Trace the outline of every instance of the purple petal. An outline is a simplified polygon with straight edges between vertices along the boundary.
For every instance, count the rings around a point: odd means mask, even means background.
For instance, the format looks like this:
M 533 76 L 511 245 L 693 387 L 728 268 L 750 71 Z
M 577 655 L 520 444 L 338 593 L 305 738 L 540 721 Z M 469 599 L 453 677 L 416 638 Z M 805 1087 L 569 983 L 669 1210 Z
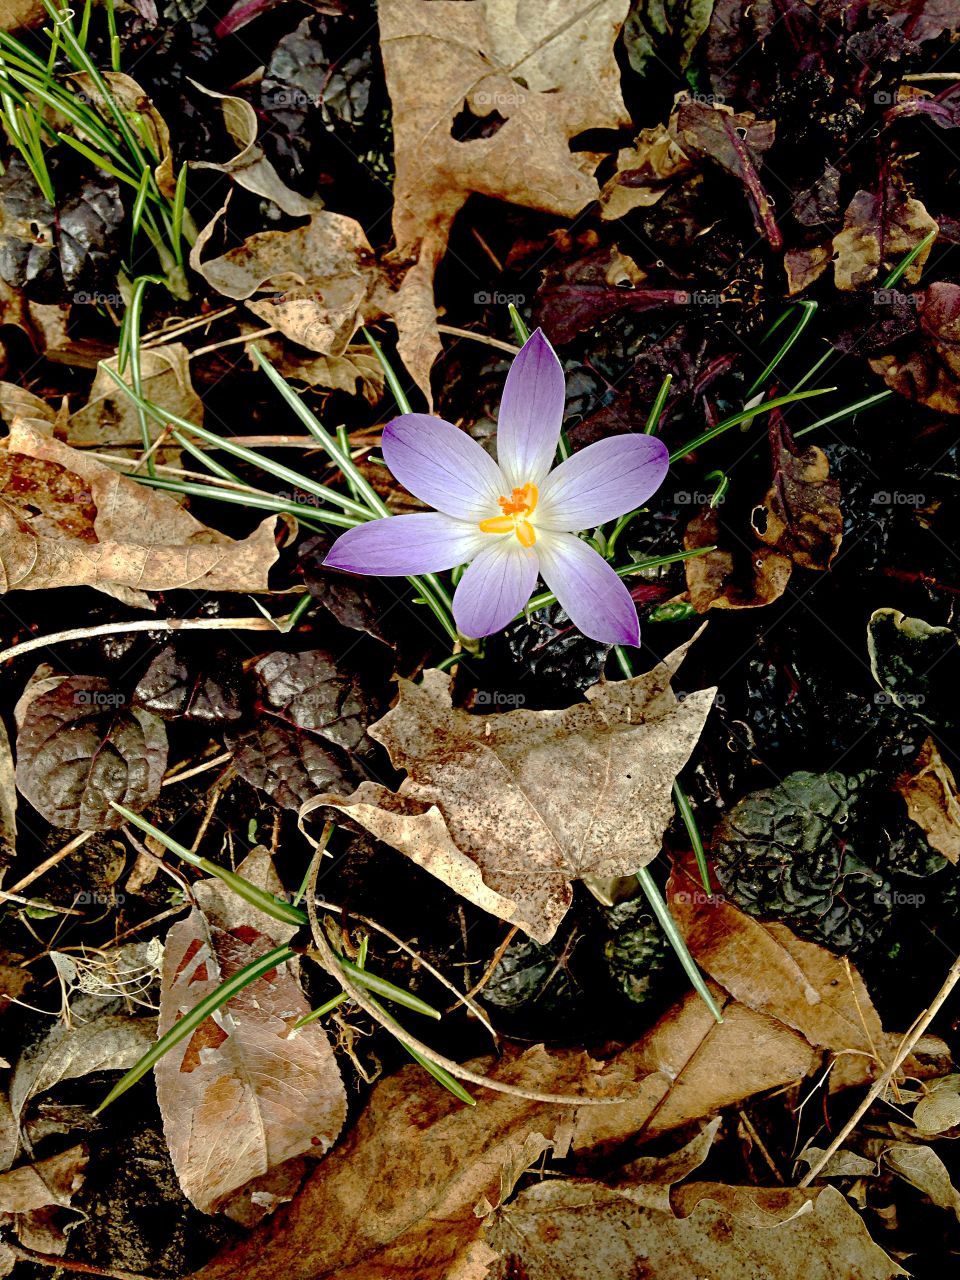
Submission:
M 515 358 L 507 375 L 498 418 L 497 443 L 498 461 L 512 488 L 520 487 L 529 481 L 539 485 L 552 464 L 560 436 L 565 400 L 564 377 L 562 367 L 551 345 L 538 328 L 530 337 Z
M 489 535 L 483 535 L 476 526 L 436 512 L 393 516 L 375 520 L 350 528 L 336 540 L 323 562 L 325 566 L 359 574 L 386 576 L 414 575 L 445 570 L 470 560 L 485 544 Z
M 463 575 L 454 595 L 453 612 L 458 629 L 465 636 L 479 638 L 500 630 L 518 614 L 532 594 L 538 575 L 538 556 L 532 548 L 524 548 L 514 536 L 496 538 L 476 556 Z
M 591 639 L 610 644 L 639 645 L 639 621 L 634 603 L 627 588 L 611 567 L 596 551 L 572 534 L 545 533 L 540 531 L 536 545 L 542 577 L 578 629 Z
M 566 460 L 549 475 L 541 488 L 536 520 L 539 528 L 573 531 L 592 528 L 638 507 L 648 500 L 663 482 L 669 467 L 668 451 L 663 442 L 653 436 L 632 434 L 607 438 L 587 447 Z
M 417 498 L 446 514 L 475 523 L 498 513 L 497 498 L 507 490 L 499 467 L 480 445 L 464 432 L 444 420 L 424 414 L 412 413 L 394 419 L 384 429 L 382 443 L 384 459 L 395 478 Z

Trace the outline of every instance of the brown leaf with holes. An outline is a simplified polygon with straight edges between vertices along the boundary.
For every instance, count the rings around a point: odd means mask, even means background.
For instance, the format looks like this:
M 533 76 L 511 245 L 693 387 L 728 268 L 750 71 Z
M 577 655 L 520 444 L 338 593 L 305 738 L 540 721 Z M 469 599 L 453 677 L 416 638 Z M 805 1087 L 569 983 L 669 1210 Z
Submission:
M 646 208 L 658 202 L 666 192 L 673 180 L 691 171 L 694 166 L 679 144 L 675 129 L 676 115 L 674 111 L 667 125 L 658 124 L 641 130 L 633 146 L 618 152 L 616 172 L 605 184 L 600 196 L 601 216 L 606 220 L 617 220 L 636 208 Z
M 904 797 L 910 818 L 923 830 L 931 846 L 953 863 L 960 861 L 960 799 L 953 773 L 942 757 L 933 738 L 927 738 L 909 772 L 899 776 L 894 787 Z
M 711 609 L 737 609 L 762 607 L 779 598 L 785 591 L 792 573 L 792 562 L 788 555 L 766 546 L 752 546 L 734 532 L 728 534 L 717 509 L 707 506 L 688 524 L 684 537 L 684 548 L 689 551 L 711 546 L 715 549 L 687 560 L 684 564 L 689 599 L 694 608 L 701 613 Z
M 315 1021 L 295 1032 L 295 1023 L 311 1009 L 287 961 L 245 988 L 160 1059 L 155 1068 L 158 1098 L 167 1141 L 180 1185 L 191 1202 L 208 1214 L 225 1209 L 249 1221 L 251 1205 L 277 1203 L 271 1196 L 276 1168 L 304 1154 L 323 1155 L 337 1138 L 346 1117 L 346 1096 L 336 1060 L 322 1025 Z M 202 908 L 172 927 L 165 942 L 159 1030 L 162 1035 L 186 1012 L 244 966 L 285 940 L 283 927 L 266 917 L 216 883 L 198 886 Z M 265 851 L 254 851 L 238 870 L 261 887 L 273 890 L 280 887 Z
M 570 218 L 600 195 L 594 175 L 599 156 L 570 148 L 573 137 L 593 129 L 616 129 L 628 123 L 614 47 L 629 7 L 628 0 L 601 0 L 586 7 L 578 0 L 484 0 L 473 5 L 431 0 L 383 0 L 378 8 L 384 69 L 393 110 L 396 175 L 393 221 L 397 264 L 407 270 L 394 312 L 399 326 L 399 355 L 422 389 L 429 392 L 429 369 L 440 348 L 433 294 L 433 273 L 445 250 L 454 219 L 473 193 Z M 458 137 L 461 123 L 473 128 L 472 137 Z
M 0 591 L 92 585 L 139 607 L 153 607 L 144 592 L 193 588 L 211 591 L 266 591 L 270 566 L 276 561 L 275 516 L 267 517 L 249 537 L 237 542 L 201 524 L 168 493 L 150 490 L 82 452 L 17 419 L 0 454 L 0 467 L 6 467 L 8 477 L 0 491 Z
M 751 521 L 754 531 L 762 543 L 790 557 L 794 564 L 805 569 L 826 570 L 839 549 L 843 530 L 843 516 L 839 505 L 840 491 L 838 482 L 830 477 L 828 458 L 818 446 L 799 449 L 779 414 L 773 413 L 770 418 L 769 438 L 773 457 L 771 486 L 761 503 L 753 510 Z
M 329 804 L 405 854 L 477 906 L 519 926 L 538 941 L 549 942 L 572 900 L 572 881 L 588 876 L 602 879 L 633 873 L 656 857 L 673 813 L 672 784 L 698 739 L 713 700 L 714 689 L 697 690 L 678 702 L 669 683 L 685 652 L 685 645 L 652 671 L 629 680 L 598 684 L 587 690 L 587 701 L 560 711 L 517 711 L 477 717 L 452 706 L 448 675 L 428 669 L 419 685 L 401 679 L 399 703 L 368 731 L 388 749 L 394 766 L 408 772 L 397 793 L 367 781 L 348 797 L 324 793 L 303 807 L 302 814 Z

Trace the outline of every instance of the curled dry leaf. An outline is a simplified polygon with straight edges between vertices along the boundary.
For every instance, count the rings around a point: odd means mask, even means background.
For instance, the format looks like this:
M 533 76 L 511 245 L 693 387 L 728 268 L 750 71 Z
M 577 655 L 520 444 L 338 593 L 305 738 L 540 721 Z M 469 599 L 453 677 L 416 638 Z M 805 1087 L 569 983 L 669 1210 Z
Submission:
M 753 511 L 751 520 L 755 533 L 762 543 L 790 557 L 794 564 L 805 569 L 826 570 L 839 549 L 843 530 L 843 517 L 839 506 L 840 492 L 839 482 L 830 477 L 828 457 L 816 445 L 800 450 L 796 445 L 780 414 L 775 412 L 771 417 L 769 434 L 772 453 L 772 484 L 763 500 Z
M 667 125 L 655 125 L 642 130 L 631 148 L 621 150 L 617 157 L 617 171 L 606 183 L 600 195 L 601 215 L 605 220 L 616 220 L 636 208 L 646 208 L 658 202 L 666 192 L 674 179 L 692 170 L 694 166 L 680 145 L 676 133 L 674 112 Z
M 669 682 L 686 651 L 684 646 L 649 673 L 624 681 L 597 684 L 586 691 L 587 702 L 559 711 L 519 711 L 478 717 L 452 707 L 448 675 L 428 669 L 419 685 L 401 679 L 398 705 L 369 729 L 370 735 L 388 748 L 394 766 L 409 771 L 397 794 L 378 784 L 364 783 L 349 797 L 321 794 L 302 808 L 302 815 L 329 804 L 402 852 L 474 904 L 519 926 L 539 942 L 549 942 L 571 903 L 572 881 L 587 876 L 602 878 L 631 874 L 655 858 L 673 811 L 672 784 L 701 733 L 715 690 L 699 690 L 678 701 Z
M 32 699 L 25 710 L 17 739 L 17 783 L 22 794 L 52 826 L 66 829 L 99 830 L 120 826 L 122 818 L 109 804 L 118 801 L 139 811 L 158 797 L 167 760 L 167 735 L 162 721 L 151 712 L 128 706 L 105 677 L 69 676 Z
M 503 1280 L 519 1271 L 530 1280 L 551 1280 L 559 1274 L 567 1280 L 620 1280 L 627 1275 L 646 1274 L 665 1280 L 688 1280 L 692 1276 L 722 1276 L 726 1280 L 749 1280 L 758 1275 L 773 1280 L 886 1280 L 907 1273 L 872 1241 L 861 1219 L 837 1189 L 803 1190 L 727 1186 L 715 1183 L 691 1183 L 674 1189 L 671 1206 L 650 1203 L 659 1188 L 640 1183 L 611 1186 L 588 1181 L 548 1181 L 527 1189 L 491 1221 L 483 1239 L 500 1257 L 487 1273 L 489 1280 Z
M 784 594 L 792 573 L 792 561 L 786 554 L 766 546 L 751 547 L 735 535 L 727 535 L 717 509 L 707 505 L 688 525 L 684 535 L 685 550 L 696 550 L 712 546 L 716 549 L 687 560 L 684 565 L 690 602 L 696 610 L 756 608 L 769 604 Z
M 224 127 L 238 150 L 231 158 L 223 162 L 191 161 L 191 168 L 213 170 L 230 176 L 243 188 L 271 200 L 285 213 L 292 216 L 310 216 L 320 208 L 319 201 L 307 199 L 289 188 L 279 176 L 257 141 L 258 127 L 256 112 L 250 103 L 239 97 L 221 94 L 206 88 L 195 81 L 191 81 L 200 92 L 220 102 Z
M 101 75 L 114 101 L 124 113 L 136 119 L 140 139 L 158 159 L 154 174 L 160 192 L 172 200 L 176 187 L 168 126 L 142 87 L 128 75 L 115 71 L 103 71 Z M 109 123 L 113 118 L 99 86 L 87 72 L 79 72 L 70 75 L 69 79 Z
M 384 69 L 393 109 L 396 175 L 393 223 L 399 264 L 409 266 L 393 310 L 398 325 L 400 357 L 423 390 L 429 394 L 429 369 L 440 348 L 433 294 L 433 272 L 446 247 L 453 221 L 471 194 L 478 193 L 563 216 L 575 215 L 600 193 L 593 175 L 599 158 L 591 152 L 571 150 L 570 139 L 590 129 L 616 129 L 628 122 L 613 48 L 629 8 L 628 0 L 599 0 L 585 8 L 578 0 L 487 0 L 471 5 L 444 4 L 441 23 L 431 0 L 384 0 L 378 8 Z M 481 135 L 460 140 L 456 125 L 464 112 L 484 128 Z
M 236 1210 L 248 1219 L 250 1203 L 275 1203 L 271 1170 L 306 1153 L 324 1155 L 339 1134 L 346 1115 L 346 1095 L 331 1046 L 319 1021 L 294 1032 L 294 1024 L 311 1010 L 288 961 L 247 987 L 160 1059 L 155 1068 L 158 1097 L 167 1140 L 180 1185 L 189 1199 L 205 1213 Z M 200 887 L 201 908 L 173 926 L 167 937 L 161 983 L 160 1034 L 166 1032 L 178 1018 L 236 972 L 290 935 L 216 883 Z M 265 850 L 251 855 L 239 868 L 240 874 L 273 891 L 280 887 Z
M 929 1091 L 916 1104 L 912 1117 L 917 1130 L 922 1134 L 938 1134 L 950 1129 L 960 1126 L 960 1075 L 954 1073 L 932 1082 Z
M 953 773 L 942 757 L 933 738 L 927 738 L 909 772 L 897 779 L 895 787 L 905 800 L 910 818 L 920 826 L 931 846 L 953 863 L 960 861 L 960 802 Z
M 168 494 L 150 490 L 79 451 L 18 420 L 7 439 L 8 459 L 15 475 L 26 474 L 36 486 L 38 514 L 29 516 L 2 496 L 0 503 L 0 589 L 5 590 L 87 585 L 98 587 L 141 607 L 152 607 L 144 592 L 187 588 L 235 591 L 266 591 L 268 570 L 277 558 L 274 516 L 267 517 L 249 537 L 237 542 L 201 524 Z M 35 463 L 51 464 L 60 498 L 53 504 L 40 493 L 46 471 L 37 479 Z
M 0 1174 L 0 1224 L 5 1234 L 12 1231 L 24 1247 L 59 1256 L 66 1251 L 67 1237 L 61 1223 L 62 1213 L 58 1212 L 71 1207 L 73 1197 L 83 1184 L 88 1160 L 86 1145 L 78 1144 L 61 1152 Z M 17 1257 L 4 1243 L 0 1243 L 0 1276 L 10 1274 Z

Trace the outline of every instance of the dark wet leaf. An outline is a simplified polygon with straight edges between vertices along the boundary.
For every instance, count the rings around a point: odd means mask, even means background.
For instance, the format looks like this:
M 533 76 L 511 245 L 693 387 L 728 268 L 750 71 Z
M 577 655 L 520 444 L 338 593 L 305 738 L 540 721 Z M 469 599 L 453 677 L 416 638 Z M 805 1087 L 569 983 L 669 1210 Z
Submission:
M 562 1011 L 568 1014 L 575 1007 L 581 992 L 572 980 L 565 963 L 567 946 L 560 939 L 544 946 L 530 938 L 518 935 L 511 943 L 480 994 L 483 1001 L 507 1013 L 516 1013 L 536 1007 L 538 1015 Z
M 356 631 L 363 631 L 386 644 L 394 646 L 397 640 L 389 636 L 384 624 L 391 609 L 397 602 L 397 598 L 381 580 L 369 578 L 352 578 L 323 568 L 323 560 L 334 540 L 324 534 L 306 540 L 299 548 L 300 566 L 305 584 L 313 597 L 343 626 Z
M 792 210 L 793 215 L 802 226 L 813 227 L 834 223 L 840 214 L 840 171 L 828 160 L 825 165 L 822 175 L 808 188 L 801 193 Z
M 775 120 L 758 120 L 751 112 L 735 113 L 724 106 L 685 101 L 680 104 L 677 119 L 677 129 L 681 145 L 688 153 L 711 160 L 742 183 L 746 191 L 758 233 L 765 236 L 774 249 L 782 245 L 782 237 L 774 216 L 772 203 L 761 182 L 758 171 L 765 154 L 773 144 L 776 130 Z
M 481 711 L 506 710 L 513 706 L 567 705 L 600 679 L 611 646 L 589 639 L 573 626 L 559 605 L 554 604 L 510 624 L 501 635 L 492 639 L 475 703 Z
M 762 543 L 789 556 L 797 566 L 808 569 L 826 570 L 839 549 L 843 530 L 843 517 L 839 506 L 840 490 L 837 481 L 830 477 L 828 459 L 822 450 L 816 446 L 798 449 L 779 412 L 770 415 L 769 435 L 772 454 L 773 476 L 771 486 L 763 500 L 752 512 L 751 520 L 755 533 Z
M 729 528 L 717 509 L 706 506 L 688 525 L 684 539 L 685 550 L 714 546 L 714 550 L 688 560 L 684 564 L 690 601 L 699 613 L 711 608 L 732 609 L 757 608 L 771 603 L 780 597 L 786 589 L 792 572 L 792 562 L 789 556 L 773 548 L 762 545 L 752 547 L 735 527 Z
M 21 792 L 50 824 L 68 829 L 97 830 L 119 826 L 123 820 L 108 804 L 113 799 L 139 812 L 158 797 L 167 759 L 167 738 L 163 722 L 147 710 L 126 706 L 126 699 L 105 677 L 71 676 L 30 702 L 17 740 L 17 783 Z
M 631 1003 L 641 1005 L 647 1004 L 656 992 L 659 979 L 668 967 L 669 946 L 661 928 L 650 912 L 649 905 L 645 899 L 631 899 L 608 909 L 605 913 L 607 925 L 615 935 L 604 944 L 604 956 L 611 976 L 618 988 Z
M 570 342 L 582 331 L 592 329 L 602 321 L 624 312 L 641 312 L 685 305 L 689 300 L 683 288 L 647 288 L 638 285 L 639 276 L 634 262 L 612 248 L 606 248 L 548 270 L 538 296 L 539 314 L 542 325 L 553 341 L 559 344 Z
M 316 732 L 337 746 L 347 750 L 354 750 L 362 743 L 371 714 L 371 706 L 358 674 L 348 673 L 326 650 L 310 650 L 299 653 L 276 652 L 261 659 L 254 667 L 261 685 L 264 711 L 279 718 L 293 728 Z
M 919 618 L 908 617 L 891 607 L 874 611 L 868 625 L 867 640 L 871 668 L 882 691 L 899 708 L 942 731 L 954 730 L 960 723 L 960 645 L 954 632 L 948 627 L 934 626 Z
M 233 753 L 236 770 L 250 785 L 265 792 L 283 807 L 296 810 L 306 801 L 321 791 L 350 792 L 357 777 L 346 754 L 306 732 L 264 716 L 254 727 L 240 732 L 230 732 L 225 737 L 225 744 Z
M 855 854 L 858 826 L 854 816 L 859 803 L 867 803 L 867 774 L 848 776 L 834 771 L 820 775 L 803 771 L 790 774 L 780 786 L 750 793 L 723 818 L 712 841 L 716 871 L 725 893 L 744 910 L 755 916 L 787 921 L 797 933 L 846 951 L 871 941 L 881 929 L 890 912 L 890 882 Z M 865 841 L 873 855 L 875 847 L 868 835 Z
M 55 210 L 45 199 L 21 157 L 15 153 L 6 164 L 5 171 L 0 177 L 0 277 L 12 287 L 23 289 L 26 295 L 39 301 L 59 300 L 60 278 L 54 240 Z
M 202 657 L 193 650 L 171 645 L 164 648 L 153 660 L 134 690 L 133 702 L 165 719 L 183 718 L 213 725 L 236 722 L 242 715 L 240 688 L 241 675 L 240 664 L 233 655 L 220 651 Z
M 906 4 L 901 0 L 870 0 L 869 9 L 870 17 L 876 21 L 885 21 L 901 29 L 910 40 L 918 43 L 934 39 L 948 31 L 955 31 L 957 24 L 957 12 L 954 0 L 911 0 Z
M 921 116 L 941 128 L 948 129 L 960 127 L 960 84 L 952 84 L 940 94 L 934 97 L 912 96 L 898 102 L 885 114 L 888 121 L 914 116 Z

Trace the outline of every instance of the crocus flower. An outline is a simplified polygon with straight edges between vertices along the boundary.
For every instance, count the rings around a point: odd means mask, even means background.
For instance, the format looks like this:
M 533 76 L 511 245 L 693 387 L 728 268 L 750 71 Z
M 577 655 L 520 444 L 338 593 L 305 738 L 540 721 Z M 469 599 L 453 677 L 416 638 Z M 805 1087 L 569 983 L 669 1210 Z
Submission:
M 404 414 L 385 426 L 382 441 L 383 458 L 396 480 L 434 511 L 385 517 L 351 528 L 336 540 L 324 564 L 354 573 L 381 576 L 419 575 L 467 564 L 452 601 L 455 623 L 463 636 L 478 638 L 501 630 L 523 609 L 541 576 L 578 629 L 601 643 L 639 644 L 639 621 L 630 593 L 608 562 L 575 534 L 594 528 L 645 503 L 658 488 L 668 469 L 668 453 L 661 440 L 646 434 L 624 434 L 594 443 L 552 468 L 559 440 L 565 400 L 563 369 L 547 338 L 537 329 L 515 357 L 506 380 L 498 418 L 497 462 L 469 435 L 442 419 L 419 413 Z

